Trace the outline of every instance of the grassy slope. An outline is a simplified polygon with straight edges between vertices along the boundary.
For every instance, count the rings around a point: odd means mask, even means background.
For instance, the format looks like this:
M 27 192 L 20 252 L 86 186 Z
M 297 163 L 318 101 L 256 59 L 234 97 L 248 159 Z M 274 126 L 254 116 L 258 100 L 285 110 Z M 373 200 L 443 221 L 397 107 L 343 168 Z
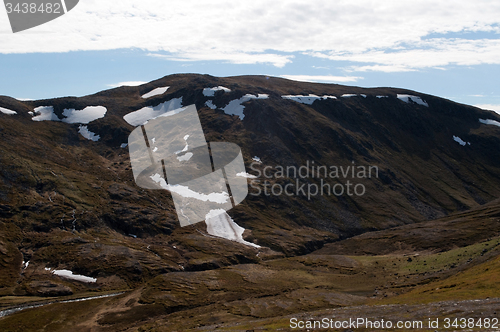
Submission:
M 313 316 L 319 309 L 346 307 L 352 309 L 350 313 L 352 317 L 374 310 L 382 304 L 415 304 L 449 300 L 454 301 L 498 297 L 500 260 L 499 249 L 500 237 L 487 241 L 438 253 L 421 253 L 417 255 L 396 254 L 377 256 L 348 256 L 310 254 L 305 256 L 272 260 L 255 264 L 241 265 L 210 271 L 171 273 L 159 276 L 147 283 L 146 287 L 115 298 L 89 301 L 84 304 L 57 304 L 17 313 L 0 320 L 0 328 L 19 327 L 11 331 L 18 331 L 49 327 L 51 331 L 65 331 L 70 324 L 78 326 L 83 331 L 93 325 L 99 331 L 113 331 L 120 330 L 135 331 L 139 328 L 154 331 L 181 331 L 206 326 L 225 326 L 226 331 L 260 327 L 270 329 L 289 326 L 289 316 L 309 311 Z M 405 306 L 393 312 L 393 318 L 407 311 Z M 375 309 L 354 306 L 365 303 Z M 411 318 L 413 314 L 406 314 L 407 318 Z

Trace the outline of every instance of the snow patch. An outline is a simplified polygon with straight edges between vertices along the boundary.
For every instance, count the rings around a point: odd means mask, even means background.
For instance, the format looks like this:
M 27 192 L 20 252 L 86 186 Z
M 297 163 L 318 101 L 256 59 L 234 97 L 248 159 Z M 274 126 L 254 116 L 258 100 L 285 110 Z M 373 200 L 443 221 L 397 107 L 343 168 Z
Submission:
M 411 103 L 412 102 L 428 107 L 428 106 L 427 102 L 426 102 L 420 98 L 421 97 L 411 95 L 403 94 L 397 94 L 397 98 L 407 103 Z
M 107 111 L 106 107 L 100 106 L 89 106 L 82 109 L 84 110 L 66 109 L 63 110 L 63 115 L 67 118 L 65 118 L 60 121 L 67 123 L 73 124 L 74 123 L 87 124 L 90 122 L 104 117 Z
M 152 106 L 148 106 L 136 111 L 126 114 L 123 118 L 126 122 L 133 126 L 139 126 L 144 124 L 148 121 L 155 118 L 162 116 L 170 116 L 181 112 L 185 110 L 185 108 L 182 108 L 182 97 L 178 98 L 175 98 L 163 103 L 153 107 Z
M 97 141 L 100 139 L 100 135 L 96 135 L 96 134 L 88 130 L 87 126 L 80 125 L 79 128 L 79 133 L 84 137 L 89 140 L 93 141 Z
M 226 114 L 233 115 L 238 115 L 242 121 L 244 117 L 243 111 L 245 106 L 241 105 L 243 103 L 248 101 L 252 99 L 268 99 L 269 95 L 265 94 L 259 94 L 256 96 L 251 94 L 247 94 L 242 97 L 238 99 L 234 100 L 233 100 L 226 105 L 223 109 Z
M 222 86 L 217 86 L 219 87 L 208 88 L 204 88 L 203 93 L 204 96 L 208 97 L 212 97 L 214 96 L 216 91 L 219 91 L 230 92 L 231 90 L 227 88 Z
M 244 244 L 253 247 L 258 248 L 261 246 L 243 240 L 242 235 L 245 230 L 244 228 L 236 224 L 226 212 L 225 210 L 221 209 L 210 210 L 205 217 L 205 221 L 207 225 L 207 232 L 211 235 L 223 238 Z
M 36 116 L 31 119 L 34 121 L 60 121 L 60 120 L 54 112 L 53 106 L 40 106 L 36 108 L 34 108 L 34 114 L 38 114 Z
M 7 115 L 12 115 L 17 114 L 17 112 L 6 108 L 0 107 L 0 112 Z
M 70 303 L 86 301 L 96 299 L 111 297 L 123 294 L 123 292 L 121 293 L 109 294 L 97 296 L 95 296 L 84 298 L 69 300 L 61 301 L 61 303 Z
M 321 97 L 313 94 L 309 94 L 308 96 L 302 95 L 283 95 L 282 98 L 284 99 L 288 99 L 293 100 L 300 103 L 311 105 L 317 100 L 336 99 L 338 98 L 334 96 L 325 95 Z
M 483 124 L 499 126 L 500 128 L 500 122 L 494 120 L 488 119 L 479 119 L 479 122 Z
M 87 276 L 75 274 L 73 274 L 73 272 L 69 270 L 63 270 L 53 270 L 52 273 L 61 277 L 63 277 L 69 279 L 75 280 L 88 283 L 94 283 L 98 280 L 96 278 L 92 278 Z
M 128 143 L 122 143 L 120 146 L 120 148 L 126 148 L 128 145 Z
M 189 146 L 187 142 L 187 138 L 188 139 L 190 135 L 186 135 L 182 138 L 186 141 L 186 143 L 185 147 L 181 150 L 175 152 L 175 154 L 180 154 L 178 153 L 186 152 L 188 150 Z M 154 137 L 153 139 L 153 144 L 154 142 Z
M 246 172 L 239 172 L 241 173 L 237 173 L 236 176 L 248 178 L 257 178 L 257 176 L 250 174 Z
M 357 96 L 357 94 L 345 94 L 341 95 L 342 98 L 346 98 L 353 97 Z
M 260 158 L 256 156 L 255 156 L 251 159 L 254 161 L 260 163 L 262 163 Z
M 159 183 L 161 187 L 165 189 L 178 194 L 183 197 L 189 198 L 193 198 L 202 201 L 208 201 L 220 204 L 226 203 L 230 198 L 228 193 L 224 191 L 219 193 L 215 193 L 205 194 L 196 192 L 192 190 L 185 186 L 179 184 L 175 185 L 171 185 L 167 184 L 163 178 L 158 174 L 151 176 L 150 178 L 157 183 Z
M 189 152 L 181 156 L 179 156 L 176 158 L 180 161 L 188 161 L 193 155 L 193 153 Z M 185 147 L 181 150 L 175 152 L 176 155 L 180 154 L 180 153 L 188 151 L 189 147 L 187 140 L 188 139 L 190 135 L 185 135 L 183 139 L 187 142 L 186 143 Z M 154 141 L 153 142 L 154 144 Z
M 217 108 L 215 104 L 213 104 L 212 100 L 207 100 L 205 103 L 206 106 L 212 109 L 216 109 Z
M 470 142 L 466 142 L 462 140 L 462 139 L 457 136 L 453 136 L 453 140 L 460 144 L 460 145 L 464 146 L 468 144 L 469 146 L 470 144 Z
M 181 161 L 186 161 L 190 160 L 193 155 L 193 153 L 189 152 L 187 153 L 182 156 L 177 157 L 178 160 Z
M 141 96 L 142 98 L 146 99 L 154 96 L 163 94 L 164 93 L 168 90 L 169 86 L 165 87 L 160 87 L 156 88 L 145 94 Z
M 50 121 L 63 122 L 71 124 L 77 123 L 82 124 L 86 124 L 97 119 L 104 117 L 107 111 L 107 109 L 103 106 L 90 106 L 86 107 L 82 110 L 70 109 L 63 109 L 63 115 L 65 118 L 61 119 L 55 114 L 53 106 L 41 106 L 35 108 L 33 112 L 28 112 L 32 115 L 36 115 L 31 119 L 34 121 Z
M 360 94 L 362 97 L 366 98 L 368 96 L 365 94 Z
M 389 96 L 378 95 L 378 96 L 375 97 L 377 98 L 388 98 Z

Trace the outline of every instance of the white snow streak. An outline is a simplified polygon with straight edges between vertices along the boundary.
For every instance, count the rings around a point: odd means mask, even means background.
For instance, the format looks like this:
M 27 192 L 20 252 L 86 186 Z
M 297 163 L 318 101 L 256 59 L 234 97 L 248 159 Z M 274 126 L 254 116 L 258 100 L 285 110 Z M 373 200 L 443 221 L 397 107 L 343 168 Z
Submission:
M 60 120 L 54 112 L 53 106 L 40 106 L 34 109 L 34 113 L 38 115 L 32 118 L 33 121 L 60 121 Z
M 61 119 L 55 114 L 53 106 L 39 106 L 34 109 L 32 120 L 35 121 L 48 121 L 63 122 L 71 124 L 77 123 L 82 124 L 87 124 L 90 122 L 104 117 L 107 111 L 106 107 L 100 106 L 86 106 L 83 110 L 69 109 L 63 109 L 63 115 L 65 118 Z
M 17 114 L 17 112 L 6 108 L 0 107 L 0 112 L 7 115 L 12 115 Z
M 181 112 L 185 110 L 185 108 L 182 108 L 182 97 L 178 98 L 175 98 L 163 103 L 153 107 L 152 106 L 148 106 L 136 111 L 127 114 L 123 117 L 126 122 L 133 126 L 139 126 L 144 124 L 148 121 L 152 119 L 156 118 L 160 116 L 170 116 Z
M 457 136 L 453 136 L 453 140 L 460 144 L 460 145 L 464 146 L 468 144 L 469 145 L 471 144 L 468 142 L 463 141 L 462 139 Z
M 217 86 L 219 87 L 208 88 L 204 88 L 203 93 L 204 96 L 208 97 L 212 97 L 214 96 L 216 91 L 221 91 L 228 92 L 232 91 L 230 89 L 222 86 Z
M 156 88 L 145 94 L 141 96 L 142 98 L 146 99 L 154 96 L 163 94 L 164 93 L 168 90 L 169 87 L 168 86 L 166 87 L 160 87 Z
M 212 109 L 216 109 L 217 108 L 215 104 L 214 105 L 212 100 L 207 100 L 205 103 L 206 106 Z
M 428 107 L 428 106 L 427 102 L 426 102 L 420 98 L 421 97 L 411 95 L 403 94 L 397 94 L 397 98 L 407 103 L 411 103 L 412 102 Z
M 500 128 L 500 122 L 494 120 L 488 119 L 479 119 L 479 122 L 483 124 L 499 126 Z
M 74 123 L 86 124 L 97 119 L 104 117 L 107 111 L 106 107 L 100 106 L 89 106 L 82 109 L 84 110 L 66 109 L 63 110 L 63 115 L 67 118 L 65 118 L 60 121 L 67 123 L 73 124 Z
M 207 232 L 211 235 L 223 238 L 244 244 L 253 247 L 258 248 L 261 246 L 243 240 L 242 235 L 245 230 L 244 228 L 236 224 L 226 212 L 225 210 L 221 209 L 210 210 L 206 217 L 205 221 L 207 225 Z
M 302 95 L 283 95 L 282 98 L 284 99 L 288 99 L 293 100 L 300 103 L 311 105 L 317 100 L 336 99 L 338 98 L 334 96 L 325 95 L 321 97 L 313 94 L 309 94 L 308 96 Z
M 97 141 L 100 139 L 100 135 L 96 135 L 96 134 L 88 130 L 87 126 L 81 125 L 79 127 L 79 133 L 84 137 L 89 140 L 93 141 Z
M 230 101 L 228 105 L 226 105 L 223 109 L 226 114 L 233 115 L 237 115 L 239 116 L 242 121 L 244 117 L 243 111 L 245 106 L 241 105 L 243 103 L 248 101 L 252 99 L 267 99 L 269 96 L 266 94 L 259 94 L 256 96 L 251 94 L 247 94 L 245 95 L 239 99 L 234 100 Z
M 95 283 L 98 279 L 82 275 L 75 274 L 74 275 L 72 271 L 63 269 L 61 270 L 53 270 L 50 268 L 45 267 L 44 270 L 49 271 L 54 274 L 59 276 L 62 277 L 66 278 L 83 282 L 91 283 Z
M 185 154 L 176 158 L 180 161 L 186 161 L 190 160 L 193 155 L 193 153 L 189 152 Z
M 262 163 L 260 158 L 256 156 L 255 156 L 251 159 L 254 161 L 260 163 Z
M 239 172 L 241 173 L 237 173 L 236 176 L 248 178 L 257 178 L 257 176 L 250 174 L 246 172 Z
M 98 279 L 82 275 L 75 274 L 74 275 L 72 271 L 62 269 L 64 270 L 53 270 L 52 273 L 61 277 L 62 277 L 83 282 L 91 283 L 95 283 Z
M 189 198 L 193 198 L 202 201 L 208 201 L 220 204 L 226 203 L 230 198 L 228 193 L 224 191 L 219 193 L 215 193 L 205 194 L 196 192 L 190 189 L 186 186 L 181 185 L 177 184 L 178 185 L 172 185 L 166 184 L 165 180 L 158 174 L 151 176 L 150 178 L 157 183 L 159 183 L 161 187 L 165 189 L 178 194 L 183 197 Z

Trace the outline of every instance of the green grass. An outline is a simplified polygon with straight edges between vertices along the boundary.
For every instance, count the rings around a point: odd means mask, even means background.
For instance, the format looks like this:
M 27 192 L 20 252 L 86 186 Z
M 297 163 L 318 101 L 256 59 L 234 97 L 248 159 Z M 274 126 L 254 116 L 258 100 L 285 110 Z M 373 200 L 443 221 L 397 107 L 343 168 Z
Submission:
M 407 269 L 410 273 L 423 272 L 435 272 L 444 269 L 451 268 L 451 266 L 457 266 L 466 263 L 469 259 L 473 259 L 479 256 L 483 250 L 490 250 L 500 245 L 500 238 L 496 238 L 491 240 L 475 244 L 465 247 L 453 249 L 448 251 L 431 255 L 423 255 L 415 257 L 412 257 L 412 262 L 403 261 L 407 264 L 400 265 L 401 273 Z
M 470 268 L 457 274 L 443 280 L 435 281 L 425 285 L 418 286 L 412 290 L 404 294 L 377 302 L 384 304 L 403 304 L 426 303 L 449 300 L 455 300 L 482 299 L 490 297 L 500 297 L 500 255 L 492 260 Z
M 385 269 L 390 272 L 404 275 L 428 273 L 439 272 L 465 264 L 469 261 L 481 256 L 484 250 L 488 251 L 500 246 L 500 237 L 496 238 L 476 244 L 439 253 L 418 253 L 411 255 L 392 255 L 370 256 L 348 256 L 359 262 L 366 269 Z

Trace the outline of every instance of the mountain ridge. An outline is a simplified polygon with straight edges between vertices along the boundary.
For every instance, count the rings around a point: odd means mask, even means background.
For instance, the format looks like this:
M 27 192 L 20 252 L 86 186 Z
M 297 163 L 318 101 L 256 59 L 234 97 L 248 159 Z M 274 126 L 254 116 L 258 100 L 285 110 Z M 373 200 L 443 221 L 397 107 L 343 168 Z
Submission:
M 483 131 L 495 132 L 495 128 L 477 123 L 480 117 L 500 120 L 494 113 L 467 106 L 462 109 L 460 105 L 427 95 L 405 90 L 385 88 L 360 88 L 337 85 L 312 84 L 258 76 L 250 76 L 223 78 L 195 75 L 173 75 L 136 87 L 121 87 L 78 98 L 74 97 L 19 102 L 14 111 L 20 111 L 10 119 L 20 118 L 29 120 L 26 109 L 53 104 L 55 114 L 61 119 L 63 110 L 68 108 L 81 109 L 92 104 L 106 106 L 108 110 L 106 116 L 87 125 L 89 130 L 100 135 L 108 147 L 117 148 L 127 140 L 127 134 L 132 127 L 124 123 L 123 116 L 142 107 L 153 106 L 174 98 L 181 98 L 184 105 L 194 103 L 198 107 L 202 123 L 206 122 L 207 140 L 217 141 L 222 139 L 221 130 L 230 138 L 243 147 L 248 166 L 249 157 L 262 153 L 270 153 L 273 159 L 270 163 L 300 167 L 307 160 L 321 159 L 323 155 L 329 154 L 333 157 L 317 163 L 336 165 L 334 159 L 346 164 L 355 159 L 362 161 L 379 161 L 385 157 L 373 151 L 375 142 L 389 148 L 388 154 L 407 152 L 407 157 L 425 161 L 433 158 L 432 151 L 436 149 L 436 141 L 442 138 L 441 132 L 450 132 L 450 139 L 445 150 L 451 146 L 456 157 L 467 158 L 456 143 L 451 140 L 452 132 L 466 140 L 468 133 L 473 129 L 473 137 L 481 141 L 470 141 L 474 149 L 478 143 L 483 150 L 490 149 L 494 151 L 496 136 L 482 140 Z M 265 100 L 253 100 L 246 103 L 247 118 L 240 122 L 225 114 L 220 108 L 209 112 L 204 102 L 209 99 L 202 95 L 202 87 L 216 86 L 224 84 L 234 89 L 229 93 L 218 92 L 214 98 L 220 107 L 248 93 L 269 93 L 269 98 Z M 424 219 L 434 218 L 455 210 L 454 204 L 466 209 L 493 199 L 494 195 L 484 196 L 476 189 L 470 187 L 472 201 L 454 198 L 444 207 L 419 207 L 421 199 L 408 198 Z M 432 109 L 440 111 L 438 125 L 426 121 L 413 109 L 417 107 L 426 112 L 422 105 L 400 102 L 394 94 L 408 93 L 429 100 Z M 286 94 L 297 94 L 308 95 L 319 91 L 306 90 L 312 87 L 320 87 L 324 94 L 336 93 L 338 100 L 320 100 L 308 105 L 281 98 Z M 173 85 L 165 94 L 146 99 L 139 97 L 156 86 Z M 381 180 L 394 183 L 399 177 L 390 167 L 381 168 Z M 500 161 L 498 153 L 481 155 L 493 165 Z M 276 113 L 276 108 L 282 112 L 286 109 L 294 109 L 293 116 L 298 119 L 291 123 L 287 114 Z M 316 129 L 327 139 L 318 150 L 313 142 L 321 140 L 315 133 Z M 342 99 L 341 94 L 368 92 L 367 98 L 359 96 Z M 454 121 L 452 130 L 443 119 L 451 115 L 452 121 L 460 116 L 462 121 Z M 456 174 L 459 166 L 437 160 Z M 374 113 L 376 102 L 390 111 Z M 12 107 L 13 101 L 2 98 L 0 102 L 1 106 Z M 247 137 L 271 136 L 270 140 L 263 139 L 252 142 Z M 295 144 L 294 137 L 307 137 L 305 144 Z M 383 122 L 385 129 L 377 123 L 369 128 L 364 125 L 369 122 Z M 68 132 L 68 138 L 77 145 L 78 139 Z M 179 87 L 180 82 L 189 82 L 191 86 L 184 88 Z M 453 114 L 452 107 L 460 107 L 460 114 Z M 314 117 L 314 123 L 296 111 L 306 113 L 309 118 Z M 335 153 L 325 150 L 326 145 L 336 149 Z M 257 83 L 264 85 L 255 90 L 250 89 Z M 270 121 L 262 122 L 258 117 L 266 117 Z M 384 93 L 389 97 L 379 98 L 374 97 Z M 310 128 L 299 128 L 303 123 L 307 123 Z M 498 181 L 495 173 L 487 169 L 490 174 Z M 394 109 L 395 101 L 401 109 Z M 300 158 L 297 154 L 304 154 L 307 158 Z M 246 84 L 244 90 L 237 85 Z M 467 179 L 461 180 L 466 183 L 473 183 Z M 392 166 L 397 170 L 405 167 Z M 291 90 L 298 87 L 303 91 Z M 274 92 L 267 89 L 274 86 Z M 469 129 L 463 124 L 469 122 Z M 237 131 L 245 131 L 244 136 Z M 408 115 L 402 112 L 414 112 Z

